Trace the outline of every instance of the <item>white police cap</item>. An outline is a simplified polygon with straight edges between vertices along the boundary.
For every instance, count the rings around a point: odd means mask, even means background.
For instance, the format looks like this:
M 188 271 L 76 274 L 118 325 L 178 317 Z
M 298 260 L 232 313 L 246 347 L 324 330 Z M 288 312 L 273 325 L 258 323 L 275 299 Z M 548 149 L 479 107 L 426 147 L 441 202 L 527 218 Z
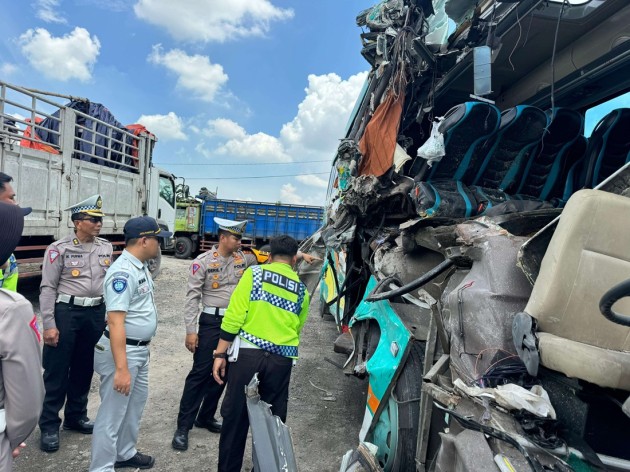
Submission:
M 91 216 L 98 216 L 103 217 L 104 215 L 102 211 L 102 200 L 101 196 L 97 194 L 90 197 L 80 202 L 65 209 L 66 210 L 70 210 L 72 215 L 79 213 L 84 213 Z
M 238 236 L 242 236 L 245 230 L 245 228 L 248 222 L 247 220 L 239 222 L 225 219 L 216 217 L 212 218 L 219 227 L 219 229 L 224 230 Z

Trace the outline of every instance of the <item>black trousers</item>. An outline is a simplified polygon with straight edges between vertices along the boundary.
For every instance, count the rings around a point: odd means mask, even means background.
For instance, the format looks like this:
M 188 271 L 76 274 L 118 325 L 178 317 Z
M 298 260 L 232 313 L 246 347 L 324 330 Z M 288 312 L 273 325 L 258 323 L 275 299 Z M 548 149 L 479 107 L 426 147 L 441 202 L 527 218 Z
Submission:
M 199 320 L 198 341 L 198 346 L 193 356 L 193 366 L 186 379 L 180 405 L 177 423 L 177 429 L 190 430 L 197 416 L 202 423 L 214 420 L 219 400 L 226 386 L 217 384 L 212 375 L 213 361 L 212 354 L 218 344 L 222 317 L 205 313 L 201 313 Z
M 58 302 L 55 307 L 55 320 L 59 335 L 58 347 L 43 346 L 43 357 L 45 396 L 42 413 L 39 420 L 40 429 L 44 432 L 57 431 L 61 423 L 59 412 L 65 403 L 64 417 L 66 422 L 75 422 L 87 416 L 87 403 L 93 372 L 94 347 L 105 329 L 105 303 L 95 307 L 83 307 Z
M 231 363 L 227 378 L 227 391 L 222 405 L 221 412 L 224 420 L 219 445 L 219 454 L 218 471 L 223 472 L 240 472 L 241 470 L 249 426 L 249 421 L 246 404 L 245 387 L 251 380 L 255 373 L 259 374 L 259 393 L 262 400 L 270 404 L 272 413 L 285 422 L 287 414 L 289 387 L 292 365 L 292 359 L 257 349 L 240 349 L 237 362 Z

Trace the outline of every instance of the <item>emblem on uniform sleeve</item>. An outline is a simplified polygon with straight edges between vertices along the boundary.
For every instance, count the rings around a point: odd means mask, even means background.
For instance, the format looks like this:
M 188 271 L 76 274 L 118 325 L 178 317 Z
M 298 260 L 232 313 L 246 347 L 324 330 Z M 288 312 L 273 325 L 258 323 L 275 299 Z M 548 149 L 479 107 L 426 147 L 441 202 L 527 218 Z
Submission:
M 192 266 L 192 275 L 195 275 L 196 273 L 200 268 L 201 267 L 200 264 L 197 263 L 193 263 Z
M 54 263 L 54 262 L 59 256 L 59 251 L 55 250 L 50 250 L 49 253 L 49 259 L 50 263 Z
M 113 290 L 117 293 L 122 293 L 126 290 L 127 286 L 127 280 L 124 278 L 115 278 L 112 282 L 112 286 Z
M 34 332 L 35 332 L 38 342 L 41 342 L 41 336 L 37 322 L 37 318 L 35 314 L 29 324 L 29 325 Z

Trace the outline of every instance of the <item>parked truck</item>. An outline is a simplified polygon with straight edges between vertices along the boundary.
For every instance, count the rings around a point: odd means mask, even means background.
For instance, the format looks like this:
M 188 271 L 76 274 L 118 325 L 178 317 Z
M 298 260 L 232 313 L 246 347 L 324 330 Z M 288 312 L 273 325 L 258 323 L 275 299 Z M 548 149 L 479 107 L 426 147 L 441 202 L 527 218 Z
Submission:
M 174 176 L 152 165 L 152 154 L 157 138 L 140 124 L 123 127 L 103 105 L 74 97 L 66 106 L 58 103 L 44 94 L 0 81 L 0 171 L 12 176 L 20 206 L 32 207 L 32 213 L 26 217 L 23 236 L 15 253 L 20 265 L 20 277 L 39 276 L 45 249 L 49 244 L 71 232 L 73 227 L 69 212 L 64 210 L 73 204 L 97 193 L 102 196 L 104 217 L 101 236 L 112 242 L 116 254 L 124 247 L 123 226 L 132 217 L 145 214 L 156 218 L 162 228 L 169 231 L 175 226 L 175 197 Z M 164 242 L 162 249 L 173 249 L 173 240 Z
M 198 200 L 194 201 L 178 202 L 177 206 L 175 226 L 175 256 L 183 259 L 188 258 L 199 252 L 207 250 L 218 241 L 218 227 L 212 218 L 217 217 L 240 221 L 244 220 L 248 221 L 244 237 L 245 241 L 251 246 L 260 248 L 276 235 L 287 234 L 299 241 L 303 241 L 317 231 L 321 225 L 323 214 L 323 207 L 233 200 Z

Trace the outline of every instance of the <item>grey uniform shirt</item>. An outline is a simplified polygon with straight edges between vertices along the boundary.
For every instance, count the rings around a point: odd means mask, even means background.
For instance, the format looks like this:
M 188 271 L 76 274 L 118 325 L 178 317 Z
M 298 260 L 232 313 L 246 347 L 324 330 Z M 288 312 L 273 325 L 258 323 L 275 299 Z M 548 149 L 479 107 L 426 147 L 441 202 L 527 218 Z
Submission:
M 104 286 L 104 293 L 107 312 L 114 311 L 126 312 L 125 323 L 126 338 L 144 341 L 149 340 L 155 335 L 157 327 L 157 312 L 154 300 L 154 283 L 146 265 L 126 250 L 124 250 L 120 257 L 112 264 L 106 275 Z
M 197 333 L 197 318 L 200 312 L 200 300 L 203 307 L 227 308 L 231 295 L 247 267 L 257 264 L 256 256 L 250 253 L 246 254 L 239 250 L 225 259 L 219 254 L 217 246 L 213 246 L 211 250 L 199 255 L 192 263 L 189 271 L 186 300 L 184 314 L 187 334 Z
M 41 413 L 44 396 L 44 388 L 41 367 L 40 335 L 37 326 L 37 321 L 32 305 L 22 295 L 0 288 L 0 408 L 5 408 L 6 428 L 5 435 L 9 440 L 11 449 L 14 449 L 29 436 L 36 426 Z
M 95 298 L 103 295 L 103 283 L 106 272 L 112 262 L 113 247 L 106 239 L 96 238 L 89 248 L 84 247 L 75 235 L 70 235 L 60 240 L 55 242 L 48 247 L 45 253 L 42 269 L 42 277 L 39 300 L 44 329 L 56 328 L 54 316 L 55 304 L 58 294 Z

